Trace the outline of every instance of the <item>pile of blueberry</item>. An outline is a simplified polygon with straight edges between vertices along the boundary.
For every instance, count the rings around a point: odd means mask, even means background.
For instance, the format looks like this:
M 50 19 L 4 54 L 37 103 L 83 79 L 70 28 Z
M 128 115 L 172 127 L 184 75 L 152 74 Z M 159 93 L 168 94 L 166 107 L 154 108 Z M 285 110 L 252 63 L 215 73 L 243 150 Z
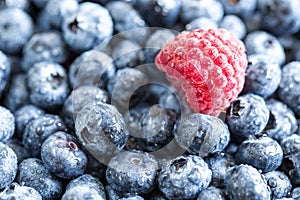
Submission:
M 97 200 L 185 200 L 285 200 L 300 199 L 300 0 L 294 0 L 4 0 L 0 0 L 0 200 L 48 200 L 52 199 Z M 193 112 L 189 109 L 179 91 L 169 84 L 166 75 L 155 68 L 155 58 L 161 48 L 180 32 L 198 29 L 213 29 L 222 28 L 231 32 L 245 44 L 248 61 L 245 84 L 242 92 L 219 117 Z

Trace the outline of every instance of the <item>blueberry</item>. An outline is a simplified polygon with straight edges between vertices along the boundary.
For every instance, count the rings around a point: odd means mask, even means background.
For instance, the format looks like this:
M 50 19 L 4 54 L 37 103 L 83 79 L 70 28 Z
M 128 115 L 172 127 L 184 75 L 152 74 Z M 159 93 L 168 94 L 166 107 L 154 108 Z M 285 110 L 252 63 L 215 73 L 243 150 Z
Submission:
M 202 157 L 204 157 L 211 153 L 219 152 L 223 150 L 227 145 L 230 139 L 230 134 L 227 125 L 220 119 L 216 117 L 208 115 L 197 113 L 189 114 L 182 117 L 177 120 L 174 130 L 176 140 L 181 147 L 185 149 L 192 154 L 196 154 Z
M 300 62 L 298 61 L 292 61 L 294 62 L 290 62 L 284 66 L 283 65 L 282 72 L 282 79 L 279 86 L 278 91 L 278 98 L 282 101 L 286 103 L 295 113 L 298 116 L 300 116 L 300 101 L 299 97 L 300 93 L 297 89 L 300 85 L 299 73 L 300 71 Z
M 257 0 L 222 0 L 219 2 L 221 2 L 224 8 L 225 13 L 228 14 L 233 14 L 241 17 L 245 19 L 247 19 L 253 15 L 256 9 L 257 4 Z
M 10 139 L 7 143 L 7 144 L 15 153 L 16 154 L 18 163 L 19 163 L 25 159 L 29 158 L 30 156 L 26 149 L 24 147 L 22 143 L 23 142 L 18 139 L 14 137 Z
M 29 0 L 4 0 L 0 2 L 0 9 L 6 8 L 9 7 L 19 8 L 23 10 L 28 10 L 29 6 Z
M 47 61 L 51 62 L 62 63 L 66 61 L 67 57 L 67 51 L 65 43 L 61 35 L 61 33 L 54 31 L 50 31 L 48 32 L 43 32 L 35 33 L 25 45 L 23 49 L 22 66 L 22 67 L 24 71 L 28 71 L 35 63 L 42 61 Z
M 227 30 L 233 33 L 237 38 L 242 39 L 245 37 L 246 33 L 246 27 L 242 19 L 235 15 L 225 15 L 220 23 L 219 27 Z
M 297 123 L 296 118 L 292 110 L 285 104 L 284 103 L 273 98 L 266 100 L 266 103 L 267 106 L 270 111 L 270 115 L 268 123 L 263 132 L 264 133 L 268 135 L 270 137 L 278 141 L 279 142 L 283 139 L 291 135 L 295 132 L 297 127 Z
M 143 15 L 145 19 L 149 24 L 149 25 L 157 27 L 170 27 L 174 25 L 176 23 L 180 13 L 181 9 L 181 0 L 137 0 L 135 6 L 139 13 Z
M 59 131 L 49 136 L 43 143 L 41 147 L 41 158 L 46 168 L 48 168 L 50 172 L 64 179 L 70 179 L 75 178 L 83 174 L 86 168 L 88 160 L 86 155 L 79 145 L 77 139 L 73 136 L 65 132 Z
M 110 102 L 110 98 L 108 93 L 103 89 L 92 86 L 81 86 L 79 87 L 74 89 L 68 97 L 64 103 L 62 111 L 62 116 L 68 127 L 74 130 L 76 116 L 79 111 L 86 105 L 90 103 L 95 103 L 93 104 L 102 103 L 108 103 Z
M 294 188 L 293 189 L 291 195 L 293 199 L 297 199 L 300 198 L 300 187 L 296 187 Z
M 270 200 L 271 198 L 271 191 L 262 175 L 259 173 L 257 169 L 248 165 L 237 165 L 228 170 L 225 177 L 225 183 L 226 189 L 230 198 L 230 199 L 235 200 L 245 199 L 258 200 Z
M 11 111 L 6 108 L 7 107 L 0 106 L 0 120 L 1 124 L 0 129 L 0 142 L 6 143 L 13 135 L 15 130 L 15 118 Z
M 78 199 L 101 200 L 105 200 L 106 196 L 103 185 L 102 184 L 99 179 L 88 174 L 83 174 L 85 175 L 82 175 L 77 178 L 70 181 L 66 188 L 66 190 L 63 196 L 62 195 L 62 200 L 74 199 Z
M 187 23 L 196 18 L 201 17 L 207 17 L 212 19 L 217 22 L 221 20 L 224 14 L 224 10 L 222 5 L 219 1 L 215 0 L 208 0 L 204 1 L 194 0 L 185 0 L 182 4 L 182 8 L 180 14 L 180 18 L 182 22 L 186 24 Z
M 29 39 L 33 33 L 33 22 L 30 16 L 24 11 L 18 8 L 10 7 L 8 7 L 0 10 L 0 50 L 1 50 L 6 53 L 11 54 L 15 54 L 20 52 L 24 45 Z
M 0 186 L 0 190 L 6 187 L 11 183 L 12 183 L 16 176 L 18 167 L 17 162 L 17 157 L 15 153 L 9 146 L 5 144 L 0 142 Z
M 105 186 L 105 190 L 108 198 L 110 200 L 119 200 L 121 197 L 121 195 L 116 192 L 115 189 L 114 190 L 110 184 L 109 184 Z
M 29 94 L 31 102 L 34 104 L 49 111 L 55 112 L 58 108 L 62 106 L 64 102 L 67 97 L 69 90 L 67 75 L 65 69 L 61 65 L 51 62 L 43 61 L 35 64 L 33 66 L 27 73 L 27 85 L 29 89 Z
M 115 106 L 104 103 L 98 103 L 97 105 L 91 104 L 86 105 L 77 115 L 75 123 L 75 128 L 76 134 L 80 142 L 98 161 L 106 163 L 115 153 L 120 151 L 124 146 L 128 138 L 129 133 L 125 124 L 123 116 L 119 113 Z
M 115 66 L 119 69 L 127 67 L 135 67 L 139 65 L 144 59 L 142 48 L 139 44 L 133 41 L 129 40 L 124 40 L 116 44 L 112 50 L 112 57 L 114 61 Z
M 285 61 L 286 60 L 284 51 L 283 47 L 275 36 L 267 32 L 263 31 L 255 31 L 247 34 L 245 39 L 244 41 L 246 49 L 248 55 L 261 53 L 264 54 L 270 55 L 279 65 L 282 65 Z
M 5 100 L 5 104 L 10 110 L 15 111 L 19 108 L 26 104 L 30 103 L 29 92 L 27 88 L 26 78 L 26 74 L 22 73 L 18 73 L 20 74 L 14 74 L 11 79 L 9 85 L 8 90 L 6 93 Z
M 127 151 L 120 153 L 111 159 L 108 165 L 106 173 L 106 179 L 109 185 L 110 185 L 115 189 L 117 193 L 122 194 L 130 193 L 135 194 L 144 194 L 150 192 L 153 188 L 155 183 L 157 170 L 158 170 L 158 163 L 153 155 L 147 153 L 142 151 L 133 150 Z
M 287 155 L 294 154 L 300 151 L 300 136 L 296 134 L 293 134 L 283 139 L 282 140 L 280 144 L 282 148 L 284 155 Z
M 263 15 L 262 22 L 262 26 L 269 31 L 276 35 L 291 34 L 296 33 L 300 28 L 300 13 L 298 12 L 300 8 L 300 2 L 297 0 L 258 0 L 257 8 Z
M 299 151 L 297 151 L 284 156 L 282 163 L 281 167 L 280 165 L 280 170 L 284 172 L 284 173 L 288 175 L 291 182 L 294 187 L 299 186 L 300 186 L 300 156 Z
M 256 135 L 262 132 L 267 125 L 270 113 L 263 98 L 257 95 L 249 93 L 251 94 L 245 94 L 239 97 L 231 103 L 231 104 L 226 115 L 226 122 L 232 135 L 234 139 L 238 140 L 246 138 L 250 135 Z
M 262 98 L 266 98 L 270 96 L 275 92 L 279 85 L 281 80 L 282 73 L 281 68 L 274 58 L 272 56 L 264 54 L 253 54 L 249 56 L 248 57 L 248 66 L 246 70 L 246 76 L 245 83 L 243 91 L 246 93 L 252 93 L 264 97 Z
M 21 185 L 17 184 L 19 183 L 13 182 L 15 183 L 12 183 L 0 193 L 0 199 L 3 200 L 11 200 L 15 199 L 22 200 L 42 200 L 42 196 L 39 193 L 39 192 L 34 189 L 33 188 Z
M 40 149 L 44 140 L 49 136 L 58 131 L 66 131 L 66 127 L 64 123 L 60 117 L 56 115 L 46 114 L 44 115 L 39 117 L 35 119 L 34 119 L 27 124 L 23 134 L 23 138 L 22 142 L 25 148 L 32 157 L 40 157 Z
M 292 188 L 291 182 L 290 181 L 287 175 L 280 171 L 272 171 L 265 174 L 264 175 L 265 178 L 272 192 L 272 193 L 273 198 L 280 198 L 287 197 L 290 192 Z
M 24 130 L 27 124 L 32 120 L 44 115 L 45 113 L 46 112 L 42 109 L 38 107 L 31 104 L 26 104 L 15 111 L 15 123 L 16 125 L 15 136 L 22 139 Z
M 11 68 L 10 63 L 7 56 L 0 50 L 0 99 L 2 96 L 2 94 L 8 83 L 9 78 L 11 73 Z
M 212 29 L 217 29 L 218 27 L 217 21 L 216 23 L 213 19 L 206 17 L 198 17 L 200 18 L 196 18 L 191 21 L 190 22 L 186 24 L 186 29 L 189 31 L 196 29 L 201 29 L 205 30 Z
M 164 164 L 159 175 L 158 182 L 159 189 L 161 190 L 168 199 L 189 199 L 196 198 L 200 192 L 208 187 L 211 181 L 212 173 L 208 166 L 201 157 L 193 155 L 187 156 L 180 156 L 171 160 L 165 165 Z
M 200 193 L 197 199 L 198 200 L 226 200 L 225 191 L 219 188 L 213 187 L 215 186 L 211 186 L 201 192 Z
M 112 78 L 115 74 L 115 66 L 111 57 L 104 53 L 95 50 L 91 50 L 83 53 L 74 60 L 70 66 L 69 73 L 69 78 L 71 85 L 75 88 L 85 85 L 90 85 L 102 87 L 102 88 L 106 86 L 107 81 Z
M 62 182 L 58 178 L 51 174 L 49 170 L 47 170 L 40 159 L 34 158 L 30 158 L 23 160 L 19 165 L 19 170 L 17 180 L 20 185 L 22 185 L 34 188 L 35 190 L 39 192 L 43 199 L 48 200 L 53 199 L 57 199 L 62 196 L 61 195 L 63 190 L 62 186 Z
M 67 16 L 62 24 L 62 30 L 64 39 L 71 49 L 77 52 L 81 52 L 89 50 L 103 42 L 111 37 L 113 32 L 113 24 L 112 19 L 107 9 L 103 7 L 98 4 L 90 2 L 85 2 L 80 4 L 79 3 L 79 7 L 77 11 Z
M 235 161 L 231 155 L 224 153 L 216 153 L 206 158 L 205 159 L 206 164 L 207 163 L 209 168 L 212 172 L 212 178 L 211 185 L 215 186 L 216 187 L 220 187 L 220 188 L 224 187 L 224 181 L 225 175 L 228 169 L 234 166 L 235 166 Z
M 240 145 L 235 155 L 235 159 L 238 164 L 247 164 L 252 166 L 264 172 L 268 172 L 272 171 L 276 169 L 281 165 L 283 157 L 283 152 L 281 146 L 274 140 L 266 136 L 263 136 L 258 138 L 252 137 L 248 139 L 243 141 Z
M 57 0 L 49 0 L 43 9 L 38 18 L 38 24 L 41 29 L 41 30 L 46 31 L 44 30 L 56 29 L 60 30 L 63 23 L 63 20 L 68 16 L 77 11 L 78 7 L 79 7 L 78 2 L 78 0 L 63 0 L 65 1 Z

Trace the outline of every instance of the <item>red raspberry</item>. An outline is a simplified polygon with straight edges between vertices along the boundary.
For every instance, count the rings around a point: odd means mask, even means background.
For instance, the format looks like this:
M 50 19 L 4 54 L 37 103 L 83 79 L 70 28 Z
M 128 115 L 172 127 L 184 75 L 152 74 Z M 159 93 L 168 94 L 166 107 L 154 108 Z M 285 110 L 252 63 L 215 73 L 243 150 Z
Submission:
M 232 101 L 236 98 L 243 88 L 245 79 L 245 73 L 247 65 L 247 57 L 245 53 L 245 48 L 243 42 L 238 39 L 231 33 L 223 29 L 211 30 L 194 30 L 190 32 L 185 31 L 181 33 L 163 47 L 155 59 L 156 65 L 159 69 L 165 72 L 173 85 L 179 92 L 183 90 L 185 94 L 186 100 L 190 107 L 197 112 L 217 116 L 229 106 Z

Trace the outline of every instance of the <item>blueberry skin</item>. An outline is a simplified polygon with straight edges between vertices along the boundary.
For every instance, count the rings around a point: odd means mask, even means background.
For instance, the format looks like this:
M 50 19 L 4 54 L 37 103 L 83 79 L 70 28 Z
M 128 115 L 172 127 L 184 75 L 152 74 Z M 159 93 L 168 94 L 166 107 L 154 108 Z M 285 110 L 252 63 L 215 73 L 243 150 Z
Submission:
M 227 199 L 225 195 L 225 191 L 223 189 L 217 188 L 213 186 L 211 186 L 201 192 L 200 193 L 198 197 L 197 196 L 197 200 L 225 200 Z
M 1 142 L 0 143 L 0 181 L 1 179 L 0 185 L 0 189 L 2 189 L 6 187 L 11 183 L 12 183 L 16 176 L 18 168 L 17 161 L 17 157 L 14 151 L 7 145 Z
M 284 154 L 285 156 L 287 155 L 294 154 L 300 151 L 300 136 L 296 134 L 293 134 L 283 139 L 280 143 L 281 146 Z
M 22 73 L 18 73 L 20 74 L 14 74 L 11 78 L 9 85 L 8 90 L 6 93 L 5 100 L 5 104 L 11 111 L 15 111 L 19 108 L 26 104 L 30 103 L 29 92 L 27 87 L 26 74 Z
M 120 195 L 113 189 L 111 185 L 110 186 L 109 184 L 105 186 L 105 190 L 107 195 L 107 199 L 112 200 L 118 200 L 123 197 L 120 196 L 122 195 Z
M 86 105 L 90 103 L 92 103 L 96 104 L 100 102 L 105 103 L 110 103 L 110 98 L 108 93 L 103 89 L 92 86 L 81 86 L 77 88 L 74 89 L 65 101 L 62 110 L 61 115 L 65 122 L 71 130 L 75 130 L 75 120 L 78 112 Z
M 95 50 L 91 50 L 83 53 L 74 60 L 70 66 L 69 73 L 69 80 L 71 85 L 75 88 L 85 85 L 89 85 L 98 86 L 102 88 L 106 86 L 108 80 L 115 76 L 115 72 L 116 68 L 111 57 L 104 53 Z
M 216 23 L 213 19 L 206 17 L 198 17 L 200 18 L 196 18 L 191 21 L 190 22 L 186 24 L 185 29 L 186 27 L 186 30 L 190 31 L 196 29 L 208 30 L 209 29 L 217 29 L 218 27 L 217 21 Z
M 10 7 L 0 10 L 0 50 L 1 50 L 6 53 L 11 54 L 15 54 L 20 52 L 24 45 L 29 39 L 33 33 L 33 22 L 30 16 L 24 11 L 18 8 Z
M 208 115 L 197 113 L 189 114 L 181 117 L 177 121 L 174 128 L 174 132 L 175 138 L 178 143 L 182 148 L 187 150 L 190 154 L 196 154 L 202 157 L 209 156 L 207 155 L 224 150 L 229 142 L 230 138 L 230 133 L 226 124 L 220 119 L 216 117 Z
M 6 8 L 9 7 L 13 7 L 18 8 L 24 10 L 28 10 L 30 2 L 28 1 L 30 0 L 4 0 L 4 1 L 0 3 L 0 9 Z
M 9 109 L 5 108 L 7 107 L 0 106 L 0 119 L 1 123 L 0 130 L 0 142 L 6 143 L 13 135 L 15 130 L 15 118 L 14 116 Z
M 46 168 L 55 175 L 64 179 L 72 179 L 77 177 L 83 174 L 86 168 L 88 160 L 86 155 L 79 145 L 77 139 L 73 136 L 65 132 L 59 131 L 49 136 L 43 143 L 41 147 L 41 158 Z
M 78 0 L 66 0 L 62 1 L 58 0 L 49 0 L 41 12 L 38 17 L 38 25 L 41 30 L 44 31 L 52 29 L 56 29 L 60 30 L 63 23 L 64 18 L 65 18 L 73 13 L 77 11 L 78 7 L 79 7 Z
M 235 100 L 231 104 L 226 115 L 226 122 L 229 128 L 230 132 L 234 137 L 233 138 L 239 140 L 247 137 L 251 135 L 256 135 L 262 132 L 266 126 L 268 122 L 270 113 L 263 98 L 257 95 L 249 93 L 251 94 L 245 94 L 240 96 Z
M 23 142 L 18 139 L 14 137 L 10 139 L 7 143 L 7 144 L 15 153 L 16 154 L 18 163 L 19 163 L 25 159 L 29 158 L 30 156 L 26 149 L 24 147 L 22 143 Z
M 298 12 L 300 8 L 300 2 L 296 0 L 258 0 L 257 6 L 258 10 L 262 13 L 264 17 L 262 19 L 262 26 L 267 30 L 276 35 L 281 35 L 288 34 L 290 35 L 297 32 L 300 28 L 300 23 L 299 19 L 300 17 L 300 13 Z
M 236 154 L 235 155 L 235 159 L 238 164 L 247 164 L 252 166 L 256 168 L 257 169 L 262 170 L 262 172 L 268 172 L 272 171 L 276 169 L 281 165 L 283 157 L 283 152 L 281 146 L 274 140 L 269 137 L 265 136 L 263 136 L 258 138 L 252 137 L 248 139 L 243 141 L 240 145 Z
M 282 79 L 279 86 L 277 94 L 279 99 L 284 102 L 294 111 L 297 116 L 300 116 L 300 99 L 298 98 L 300 94 L 300 91 L 297 89 L 300 85 L 299 75 L 300 69 L 300 62 L 298 61 L 293 61 L 283 66 L 282 71 Z
M 119 194 L 123 195 L 127 193 L 136 194 L 144 194 L 149 192 L 153 189 L 156 179 L 156 175 L 158 168 L 158 163 L 155 157 L 151 154 L 142 151 L 134 150 L 130 150 L 132 151 L 127 151 L 120 153 L 111 159 L 108 165 L 106 172 L 106 179 L 108 184 L 112 186 L 115 190 Z
M 281 80 L 282 74 L 281 68 L 274 58 L 272 56 L 263 54 L 253 54 L 249 56 L 248 57 L 248 66 L 246 70 L 246 74 L 245 84 L 243 90 L 243 92 L 248 93 L 252 93 L 261 96 L 265 99 L 269 97 L 275 92 L 279 85 Z
M 44 115 L 45 113 L 46 112 L 42 109 L 38 107 L 31 104 L 26 104 L 15 111 L 15 123 L 16 125 L 15 136 L 21 139 L 22 139 L 24 130 L 27 124 L 32 120 Z
M 257 5 L 257 0 L 240 0 L 236 1 L 226 0 L 220 0 L 224 8 L 224 10 L 226 14 L 233 14 L 241 17 L 245 19 L 247 19 L 251 17 L 254 13 L 256 9 Z
M 22 142 L 25 148 L 32 157 L 40 157 L 40 151 L 43 141 L 48 137 L 54 133 L 58 131 L 67 131 L 66 125 L 64 123 L 60 117 L 56 115 L 48 114 L 46 114 L 42 116 L 35 119 L 34 119 L 27 124 L 23 134 L 23 137 Z
M 265 174 L 264 173 L 265 180 L 266 178 L 267 183 L 270 188 L 272 192 L 272 197 L 275 198 L 280 198 L 287 197 L 290 192 L 292 188 L 291 182 L 290 181 L 287 175 L 280 171 L 272 171 Z
M 242 165 L 237 165 L 228 170 L 225 177 L 225 183 L 226 189 L 231 200 L 239 200 L 243 199 L 252 200 L 270 200 L 271 198 L 271 193 L 270 189 L 262 175 L 255 168 L 248 165 Z
M 220 23 L 219 27 L 227 30 L 231 32 L 239 39 L 243 39 L 245 37 L 246 33 L 246 27 L 242 19 L 235 15 L 225 15 Z
M 287 105 L 282 102 L 272 98 L 266 101 L 267 106 L 270 111 L 270 115 L 268 123 L 263 132 L 264 133 L 268 135 L 270 137 L 278 141 L 279 142 L 283 140 L 285 138 L 291 135 L 296 131 L 297 127 L 297 121 L 295 116 L 293 112 Z
M 180 13 L 181 9 L 181 0 L 137 0 L 135 6 L 135 7 L 139 12 L 140 14 L 144 16 L 145 19 L 150 26 L 159 27 L 170 27 L 174 25 L 176 23 Z
M 263 31 L 254 31 L 247 34 L 244 40 L 244 44 L 245 44 L 247 55 L 258 54 L 265 54 L 270 56 L 280 65 L 282 65 L 285 61 L 286 60 L 284 51 L 283 47 L 275 36 L 267 32 Z
M 115 106 L 103 103 L 98 103 L 97 105 L 89 104 L 84 107 L 77 115 L 75 123 L 75 128 L 76 134 L 79 140 L 84 147 L 86 149 L 100 162 L 107 163 L 115 153 L 119 152 L 124 147 L 129 135 L 123 116 L 119 113 Z
M 300 187 L 296 187 L 294 188 L 293 189 L 291 195 L 292 198 L 295 199 L 300 198 Z
M 224 181 L 225 175 L 229 168 L 233 167 L 236 164 L 234 159 L 231 155 L 223 153 L 216 153 L 206 158 L 205 159 L 206 164 L 207 162 L 209 168 L 212 172 L 212 178 L 211 185 L 217 187 L 223 188 L 224 186 Z
M 27 85 L 29 90 L 29 94 L 31 102 L 36 105 L 49 111 L 55 112 L 58 108 L 62 106 L 64 102 L 67 97 L 69 90 L 67 75 L 65 69 L 60 65 L 53 62 L 43 61 L 37 63 L 33 65 L 27 73 Z
M 39 193 L 39 192 L 34 189 L 33 188 L 21 185 L 15 182 L 12 183 L 0 193 L 0 200 L 11 200 L 15 199 L 22 200 L 42 200 L 42 196 Z
M 212 173 L 208 166 L 201 157 L 193 155 L 187 156 L 180 156 L 171 160 L 167 162 L 167 164 L 163 166 L 159 175 L 158 182 L 159 189 L 163 192 L 166 197 L 170 199 L 177 199 L 179 200 L 196 198 L 200 192 L 208 187 L 211 181 Z
M 77 11 L 67 16 L 62 24 L 62 30 L 64 39 L 69 46 L 72 50 L 77 52 L 81 52 L 89 50 L 103 42 L 107 40 L 112 36 L 113 30 L 113 22 L 111 17 L 107 9 L 103 7 L 98 4 L 89 2 L 85 2 L 80 4 L 79 3 L 79 7 Z
M 22 66 L 22 67 L 24 71 L 28 71 L 35 63 L 42 61 L 46 61 L 60 63 L 60 64 L 65 62 L 67 58 L 68 55 L 65 42 L 64 41 L 60 32 L 54 31 L 49 31 L 47 32 L 43 32 L 35 33 L 25 45 L 23 49 Z
M 2 94 L 8 83 L 11 72 L 11 68 L 10 63 L 7 56 L 0 50 L 0 99 L 2 96 Z
M 86 174 L 82 175 L 77 178 L 70 181 L 66 188 L 66 190 L 63 196 L 62 195 L 62 200 L 72 199 L 76 199 L 78 200 L 82 199 L 99 200 L 105 200 L 106 196 L 103 185 L 102 184 L 99 179 L 89 174 Z
M 281 167 L 280 165 L 280 170 L 282 171 L 289 176 L 289 178 L 294 188 L 295 187 L 300 186 L 300 156 L 299 152 L 295 152 L 284 156 L 282 163 Z
M 181 12 L 180 13 L 180 17 L 181 21 L 185 24 L 196 18 L 203 17 L 207 17 L 212 19 L 217 22 L 219 22 L 222 18 L 224 14 L 224 9 L 222 5 L 219 1 L 215 0 L 211 0 L 203 1 L 199 2 L 198 0 L 185 0 L 182 4 Z
M 44 166 L 42 161 L 40 159 L 34 158 L 30 158 L 23 160 L 19 165 L 19 171 L 17 179 L 17 182 L 21 185 L 22 185 L 34 188 L 35 190 L 39 192 L 43 199 L 49 200 L 52 199 L 57 199 L 61 197 L 63 188 L 62 187 L 62 182 L 56 176 L 52 175 L 48 169 Z
M 132 196 L 120 198 L 120 200 L 144 200 L 144 198 L 138 195 L 130 195 Z

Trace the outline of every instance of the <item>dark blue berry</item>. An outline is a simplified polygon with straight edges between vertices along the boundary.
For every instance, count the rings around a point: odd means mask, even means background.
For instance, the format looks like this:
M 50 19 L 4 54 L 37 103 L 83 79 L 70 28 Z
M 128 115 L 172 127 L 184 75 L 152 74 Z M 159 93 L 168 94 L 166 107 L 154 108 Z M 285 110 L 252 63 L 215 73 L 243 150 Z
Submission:
M 23 134 L 23 139 L 22 141 L 25 148 L 32 157 L 40 157 L 40 151 L 43 141 L 48 137 L 54 133 L 58 131 L 66 131 L 66 127 L 64 123 L 60 117 L 56 115 L 47 114 L 34 119 L 27 124 Z
M 227 30 L 230 32 L 232 32 L 238 39 L 242 39 L 245 37 L 246 33 L 246 27 L 242 19 L 235 15 L 225 15 L 220 23 L 219 27 Z
M 270 137 L 278 141 L 279 142 L 283 139 L 291 135 L 295 132 L 297 127 L 297 123 L 296 118 L 293 112 L 287 105 L 282 102 L 272 98 L 267 100 L 266 103 L 267 106 L 270 111 L 270 115 L 268 123 L 263 132 L 264 133 L 268 135 Z
M 121 197 L 121 195 L 116 192 L 115 189 L 114 190 L 110 184 L 109 184 L 105 186 L 105 190 L 108 198 L 110 200 L 119 200 Z
M 181 0 L 137 0 L 135 6 L 139 13 L 143 15 L 145 20 L 147 21 L 149 25 L 156 27 L 170 27 L 174 25 L 176 23 L 180 13 L 181 9 Z
M 280 143 L 281 146 L 284 154 L 285 156 L 288 155 L 298 153 L 300 150 L 300 136 L 296 134 L 293 134 L 289 136 L 282 139 Z
M 230 139 L 230 134 L 227 125 L 220 119 L 216 117 L 208 115 L 197 113 L 193 113 L 195 114 L 190 114 L 178 119 L 176 123 L 174 132 L 175 134 L 175 138 L 179 145 L 190 153 L 200 155 L 198 156 L 204 157 L 210 154 L 224 150 L 228 143 Z
M 267 183 L 270 188 L 272 192 L 272 197 L 275 198 L 280 198 L 287 197 L 290 192 L 292 188 L 291 182 L 290 181 L 287 175 L 280 171 L 272 171 L 265 174 L 264 173 L 265 180 L 266 178 Z
M 157 170 L 158 170 L 158 163 L 153 155 L 141 151 L 134 150 L 130 151 L 126 151 L 119 154 L 112 158 L 109 163 L 106 173 L 106 179 L 108 183 L 114 188 L 117 193 L 122 194 L 130 193 L 135 194 L 144 194 L 150 192 L 153 188 L 155 183 Z
M 225 191 L 223 189 L 217 188 L 213 186 L 211 186 L 201 192 L 200 193 L 197 199 L 198 200 L 226 200 L 227 198 L 225 194 Z
M 235 166 L 235 161 L 232 156 L 231 156 L 228 154 L 221 153 L 217 153 L 205 158 L 205 162 L 207 163 L 209 168 L 212 172 L 212 178 L 211 185 L 215 186 L 216 187 L 224 187 L 224 181 L 225 175 L 228 169 L 234 166 Z
M 19 163 L 25 159 L 29 158 L 30 156 L 26 149 L 24 147 L 22 143 L 23 142 L 18 139 L 14 137 L 10 139 L 7 143 L 7 144 L 15 153 L 17 157 L 18 163 Z
M 103 185 L 102 184 L 99 179 L 89 174 L 85 174 L 77 178 L 70 181 L 66 188 L 66 190 L 63 196 L 62 195 L 62 200 L 74 199 L 78 199 L 101 200 L 106 200 L 106 196 Z
M 90 2 L 85 2 L 80 4 L 79 3 L 79 7 L 77 11 L 65 17 L 64 21 L 62 24 L 62 30 L 65 41 L 69 46 L 73 50 L 77 52 L 81 52 L 89 50 L 103 42 L 104 42 L 112 36 L 113 30 L 113 24 L 112 19 L 107 9 L 98 4 Z
M 57 199 L 62 196 L 61 195 L 63 190 L 62 186 L 62 182 L 58 178 L 51 174 L 49 170 L 44 166 L 42 161 L 40 159 L 34 158 L 30 158 L 23 160 L 19 165 L 19 170 L 17 180 L 20 185 L 22 185 L 34 188 L 35 190 L 39 192 L 42 197 L 47 200 L 53 199 Z
M 257 169 L 262 170 L 262 172 L 268 172 L 272 171 L 276 169 L 281 165 L 283 157 L 283 152 L 281 146 L 274 140 L 269 137 L 265 136 L 263 136 L 258 138 L 252 137 L 248 139 L 243 141 L 240 145 L 235 155 L 235 159 L 238 164 L 247 164 L 252 166 L 256 168 Z
M 253 15 L 256 9 L 257 1 L 258 0 L 223 0 L 219 1 L 221 2 L 224 8 L 225 13 L 228 14 L 233 14 L 241 17 L 247 19 Z
M 123 116 L 119 113 L 115 106 L 110 105 L 105 103 L 98 103 L 97 105 L 89 104 L 82 109 L 77 115 L 75 123 L 75 128 L 76 134 L 80 142 L 98 161 L 106 163 L 115 153 L 120 151 L 124 146 L 128 138 L 129 133 L 125 124 Z
M 67 97 L 69 90 L 67 75 L 65 69 L 60 65 L 56 63 L 45 61 L 39 62 L 33 65 L 27 73 L 27 85 L 29 89 L 30 100 L 36 105 L 49 111 L 55 112 L 55 110 L 62 106 L 64 102 Z
M 268 122 L 270 112 L 265 103 L 265 100 L 261 97 L 257 95 L 249 93 L 251 94 L 246 94 L 239 97 L 231 103 L 226 116 L 226 122 L 228 126 L 233 139 L 239 140 L 245 138 L 246 138 L 250 135 L 256 135 L 262 132 L 266 126 Z
M 281 167 L 280 165 L 280 170 L 284 172 L 284 173 L 288 175 L 291 182 L 294 187 L 296 186 L 300 186 L 300 155 L 298 150 L 297 152 L 293 152 L 289 154 L 284 156 L 282 163 Z
M 0 130 L 0 142 L 6 143 L 13 135 L 15 130 L 15 118 L 11 111 L 6 108 L 7 107 L 0 106 L 0 123 L 1 121 Z
M 6 53 L 11 54 L 15 54 L 20 52 L 24 45 L 29 39 L 33 33 L 33 22 L 30 16 L 24 11 L 18 8 L 10 7 L 9 8 L 5 8 L 1 10 L 0 11 L 0 50 L 1 50 Z
M 252 93 L 264 97 L 262 98 L 266 98 L 270 96 L 275 92 L 278 87 L 280 83 L 282 74 L 280 66 L 272 56 L 264 54 L 253 54 L 249 56 L 248 57 L 248 66 L 246 70 L 246 76 L 245 83 L 243 91 L 246 93 Z
M 300 78 L 299 74 L 300 70 L 300 62 L 298 61 L 292 61 L 294 62 L 290 62 L 284 66 L 283 65 L 282 72 L 282 77 L 278 90 L 278 98 L 282 101 L 286 103 L 295 113 L 298 116 L 300 116 L 300 98 L 299 100 L 300 91 L 296 88 L 300 87 Z
M 191 21 L 185 26 L 188 31 L 190 31 L 196 29 L 208 30 L 209 29 L 217 29 L 218 27 L 218 26 L 217 22 L 210 18 L 206 17 L 198 17 L 200 18 L 196 18 Z
M 297 187 L 293 188 L 291 195 L 292 198 L 295 199 L 299 199 L 300 197 L 300 187 Z
M 38 191 L 37 191 L 33 188 L 21 185 L 17 184 L 19 183 L 13 182 L 15 183 L 12 183 L 0 193 L 0 200 L 38 200 L 42 200 L 42 196 L 40 195 Z
M 10 77 L 11 69 L 10 63 L 8 58 L 0 49 L 0 99 L 2 96 L 3 92 L 5 89 L 8 83 L 9 77 Z
M 44 115 L 45 113 L 46 112 L 42 109 L 38 107 L 31 104 L 26 104 L 15 111 L 15 121 L 16 125 L 15 136 L 21 139 L 22 139 L 24 130 L 27 124 L 32 120 Z
M 281 66 L 285 61 L 286 60 L 284 51 L 283 47 L 280 43 L 276 37 L 269 33 L 264 31 L 255 31 L 247 34 L 245 39 L 244 41 L 246 49 L 246 51 L 248 55 L 257 54 L 266 54 L 272 57 L 276 63 L 277 62 Z
M 257 169 L 248 165 L 237 165 L 227 171 L 225 178 L 225 183 L 226 189 L 230 198 L 230 199 L 235 200 L 245 199 L 250 200 L 270 200 L 271 198 L 271 191 L 262 175 L 259 173 Z
M 65 43 L 62 37 L 60 32 L 52 31 L 48 31 L 50 32 L 40 32 L 33 35 L 30 39 L 25 45 L 23 49 L 22 66 L 22 67 L 24 71 L 28 71 L 35 63 L 42 61 L 47 61 L 51 62 L 62 63 L 66 61 L 67 57 L 67 51 Z
M 163 166 L 158 179 L 158 184 L 159 188 L 164 194 L 168 199 L 177 199 L 179 200 L 196 198 L 202 190 L 206 189 L 209 185 L 211 181 L 212 177 L 212 173 L 208 166 L 201 157 L 193 155 L 187 156 L 180 156 L 171 160 L 167 162 L 167 164 Z
M 15 153 L 9 146 L 5 144 L 0 142 L 0 186 L 0 190 L 6 187 L 11 183 L 12 183 L 16 176 L 18 167 L 17 162 L 17 157 Z

